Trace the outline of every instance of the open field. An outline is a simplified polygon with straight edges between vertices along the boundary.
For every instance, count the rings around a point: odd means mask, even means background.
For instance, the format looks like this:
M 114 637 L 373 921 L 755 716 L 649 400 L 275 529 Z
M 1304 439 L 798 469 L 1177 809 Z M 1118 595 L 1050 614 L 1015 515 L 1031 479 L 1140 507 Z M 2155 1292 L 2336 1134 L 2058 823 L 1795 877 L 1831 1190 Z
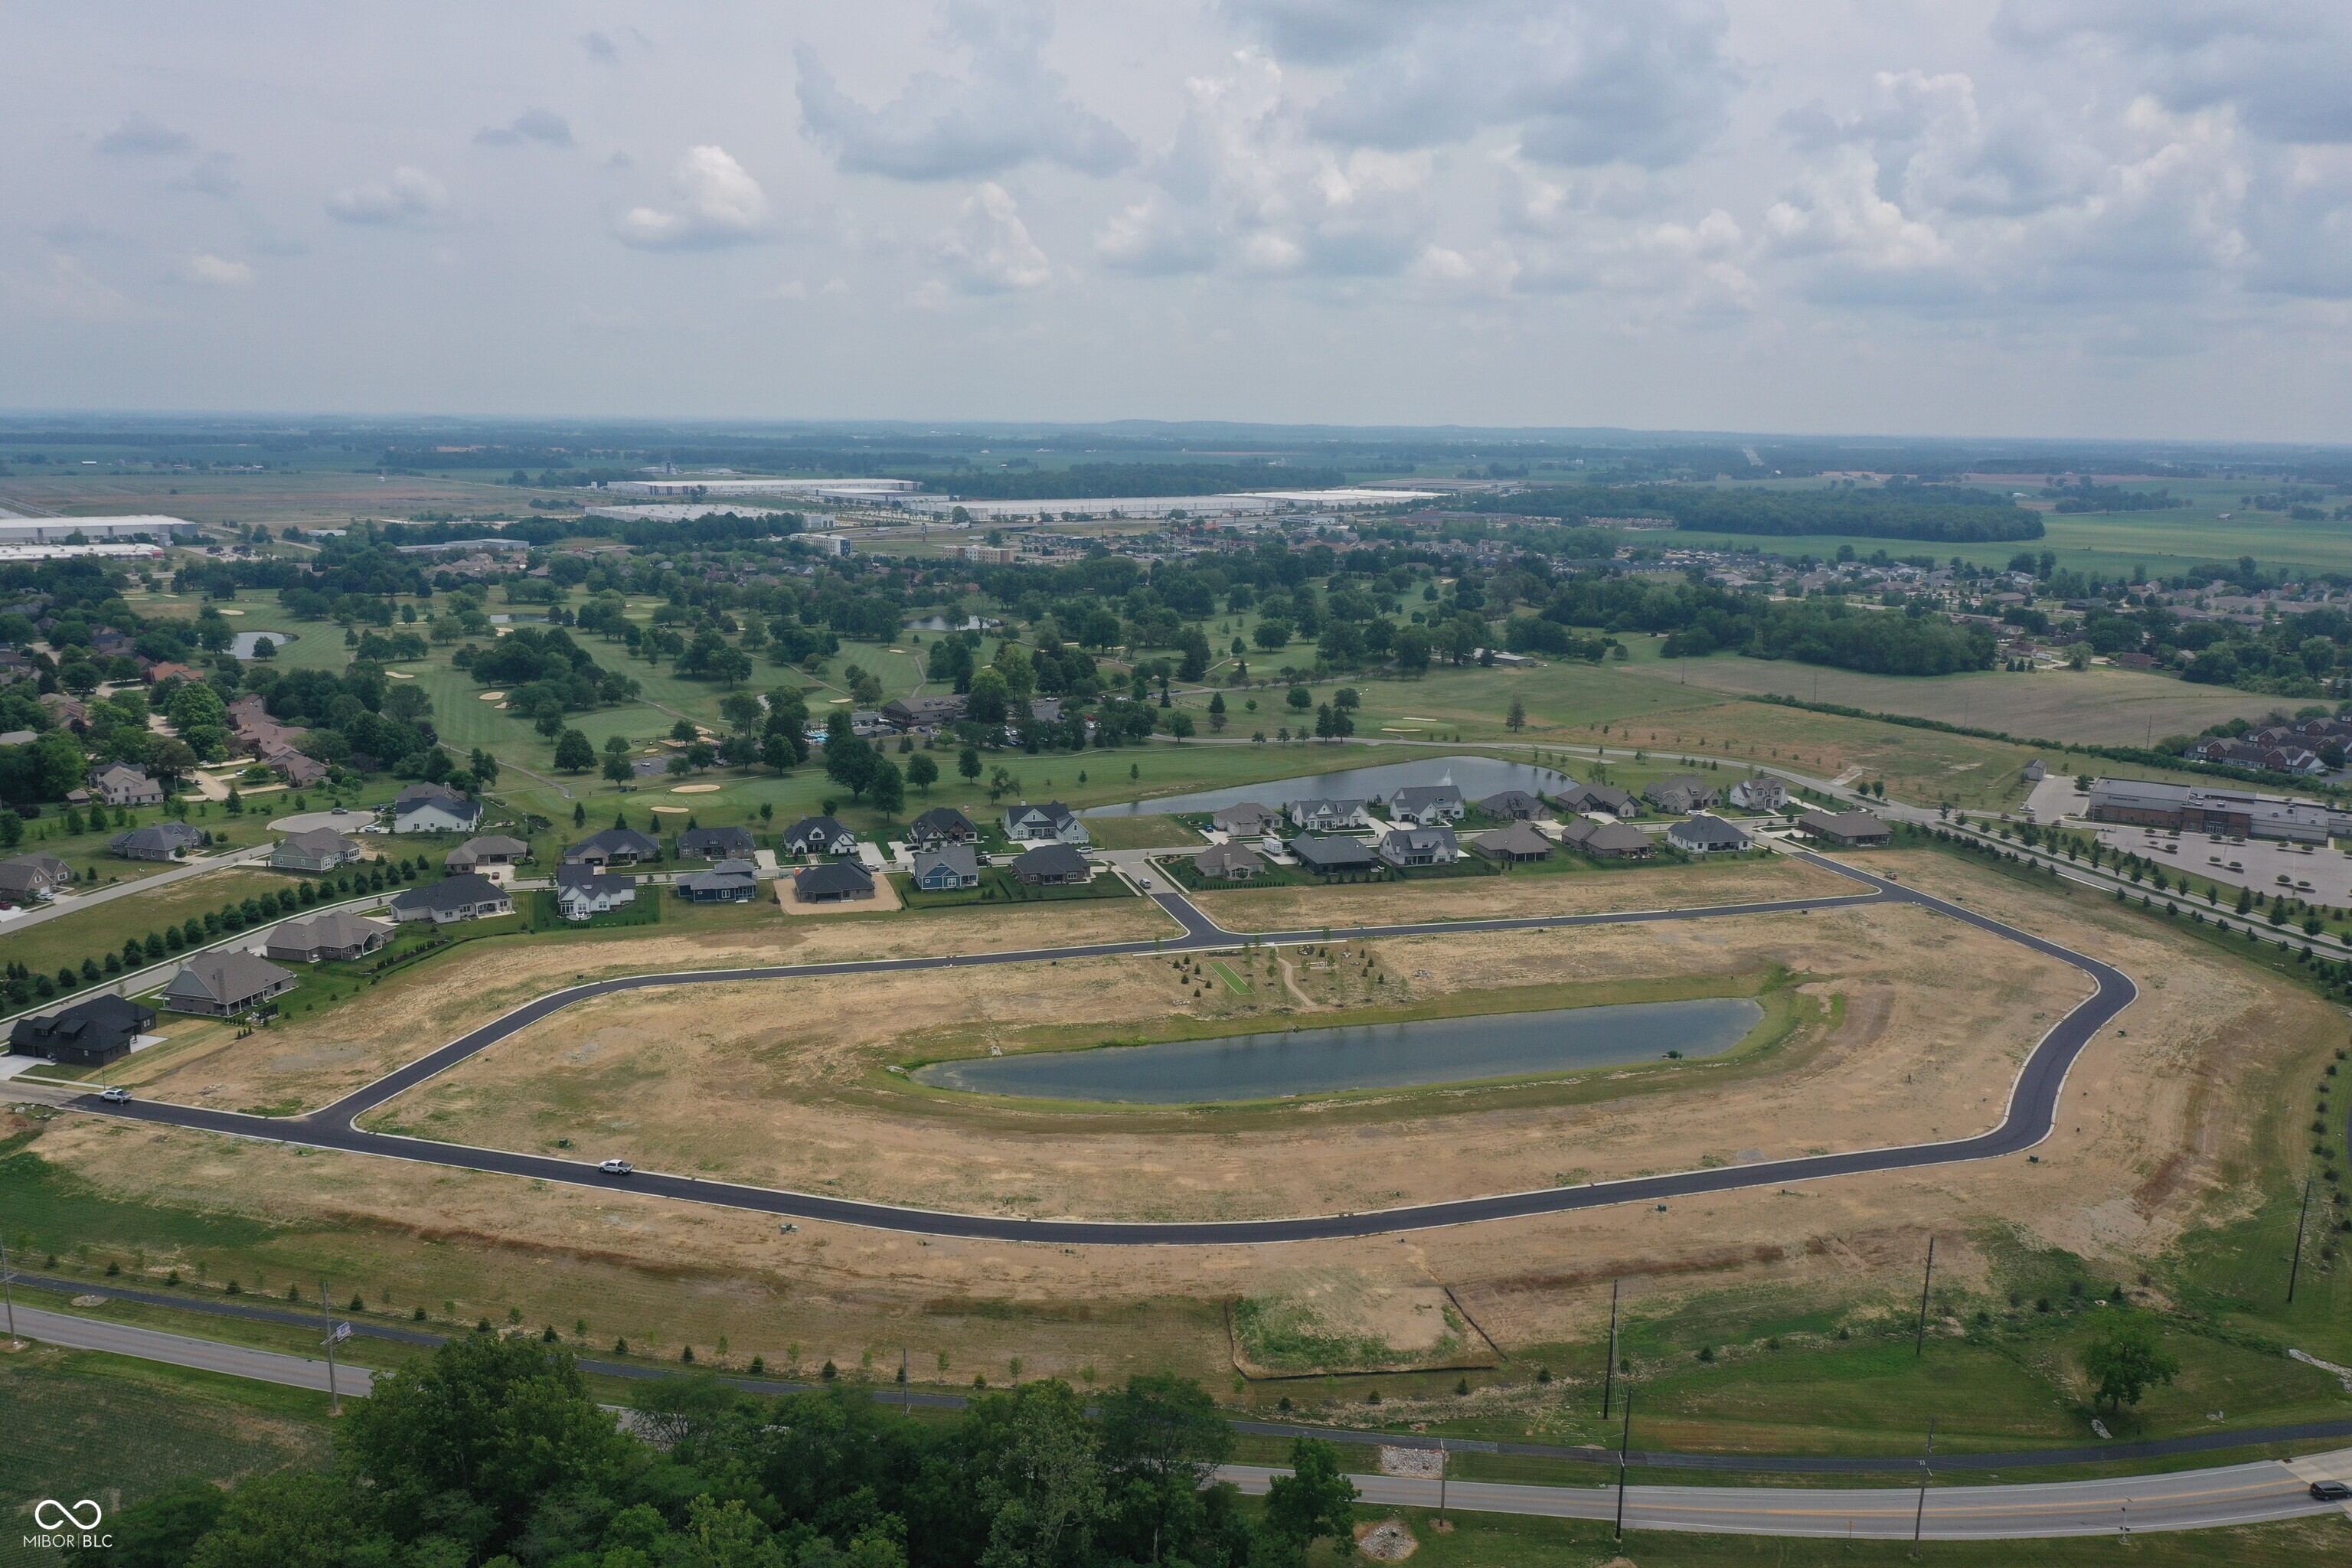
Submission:
M 124 940 L 202 916 L 264 890 L 274 893 L 290 885 L 287 874 L 230 867 L 194 877 L 153 890 L 63 913 L 15 931 L 0 927 L 0 942 L 9 958 L 37 971 L 53 973 L 62 964 L 78 965 L 84 957 L 101 958 L 109 952 L 119 952 Z

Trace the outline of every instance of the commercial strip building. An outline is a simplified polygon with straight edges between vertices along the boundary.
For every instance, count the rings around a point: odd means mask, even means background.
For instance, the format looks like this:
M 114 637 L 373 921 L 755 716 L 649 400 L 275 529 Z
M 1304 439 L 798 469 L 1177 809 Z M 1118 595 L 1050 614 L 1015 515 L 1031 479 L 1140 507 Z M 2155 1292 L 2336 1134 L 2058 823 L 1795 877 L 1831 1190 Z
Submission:
M 2086 816 L 2093 821 L 2245 838 L 2262 838 L 2320 845 L 2334 837 L 2352 837 L 2352 814 L 2315 802 L 2249 792 L 2102 777 L 2093 783 Z

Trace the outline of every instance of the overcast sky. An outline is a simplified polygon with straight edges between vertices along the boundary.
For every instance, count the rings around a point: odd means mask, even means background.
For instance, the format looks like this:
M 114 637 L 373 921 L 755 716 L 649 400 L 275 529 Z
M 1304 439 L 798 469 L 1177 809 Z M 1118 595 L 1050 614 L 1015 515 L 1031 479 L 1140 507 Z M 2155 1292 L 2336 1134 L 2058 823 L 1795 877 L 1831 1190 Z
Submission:
M 10 147 L 0 165 L 0 406 L 869 418 L 1186 418 L 2352 440 L 2352 4 L 2336 0 L 1184 0 L 1162 4 L 552 5 L 28 4 L 12 7 L 4 83 Z

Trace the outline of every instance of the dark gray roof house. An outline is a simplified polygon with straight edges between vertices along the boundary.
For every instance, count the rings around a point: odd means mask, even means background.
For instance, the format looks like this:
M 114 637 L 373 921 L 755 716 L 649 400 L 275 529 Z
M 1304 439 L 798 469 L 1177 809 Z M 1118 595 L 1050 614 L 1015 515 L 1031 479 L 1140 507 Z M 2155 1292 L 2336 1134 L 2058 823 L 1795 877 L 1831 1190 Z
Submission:
M 1840 847 L 1884 846 L 1891 841 L 1891 830 L 1885 823 L 1870 813 L 1863 811 L 1833 814 L 1809 810 L 1799 818 L 1798 827 L 1810 836 Z
M 1601 812 L 1621 817 L 1633 817 L 1642 815 L 1639 802 L 1628 793 L 1609 785 L 1595 784 L 1582 784 L 1570 786 L 1553 797 L 1560 807 L 1572 813 Z
M 0 861 L 0 899 L 20 904 L 48 897 L 56 888 L 68 884 L 75 879 L 71 867 L 59 858 L 44 853 L 34 853 Z
M 394 832 L 472 832 L 480 823 L 484 809 L 480 802 L 442 785 L 421 782 L 403 789 L 394 799 Z
M 510 865 L 528 859 L 530 848 L 525 840 L 504 835 L 488 835 L 471 838 L 448 853 L 445 859 L 445 868 L 452 872 L 470 872 L 484 865 Z
M 391 910 L 395 921 L 429 920 L 438 924 L 511 914 L 515 909 L 509 893 L 478 873 L 450 876 L 437 882 L 419 885 L 404 889 L 391 900 Z
M 1529 821 L 1549 818 L 1552 814 L 1540 798 L 1526 791 L 1514 788 L 1505 790 L 1483 798 L 1475 803 L 1479 810 L 1491 816 L 1510 820 Z
M 751 860 L 757 851 L 752 834 L 742 826 L 689 828 L 678 836 L 679 854 L 684 857 L 720 861 L 730 859 Z
M 605 873 L 599 866 L 569 862 L 557 868 L 554 879 L 554 892 L 558 913 L 564 919 L 579 922 L 635 902 L 637 883 L 632 876 Z
M 783 836 L 784 847 L 791 853 L 848 855 L 856 853 L 856 840 L 853 832 L 832 816 L 811 816 L 795 823 Z
M 565 849 L 562 861 L 568 866 L 634 865 L 641 861 L 659 859 L 660 842 L 647 834 L 623 827 L 614 827 L 600 832 Z
M 269 863 L 276 868 L 324 873 L 364 858 L 362 845 L 327 826 L 297 833 L 279 842 L 272 850 Z
M 152 1009 L 110 994 L 89 998 L 47 1016 L 20 1018 L 9 1034 L 10 1051 L 79 1065 L 105 1065 L 129 1055 L 138 1037 L 154 1028 L 158 1015 Z
M 1509 863 L 1548 860 L 1555 847 L 1551 839 L 1525 821 L 1513 821 L 1507 827 L 1478 835 L 1471 840 L 1472 847 L 1487 858 Z
M 806 904 L 875 898 L 874 878 L 859 865 L 850 861 L 829 861 L 814 864 L 794 873 L 793 879 L 796 897 Z
M 1322 876 L 1371 870 L 1378 862 L 1371 849 L 1354 837 L 1303 834 L 1290 841 L 1287 847 L 1304 868 Z
M 1090 843 L 1090 833 L 1062 802 L 1035 804 L 1024 801 L 1004 811 L 1004 836 L 1014 842 L 1083 844 Z
M 1643 859 L 1654 854 L 1654 844 L 1647 835 L 1623 823 L 1599 823 L 1581 816 L 1568 822 L 1563 827 L 1562 841 L 1590 857 L 1601 859 Z
M 1082 852 L 1071 844 L 1045 842 L 1013 858 L 1010 868 L 1016 879 L 1028 885 L 1062 885 L 1086 883 L 1091 879 L 1094 869 Z
M 908 833 L 908 843 L 929 848 L 942 844 L 971 844 L 979 837 L 977 827 L 962 811 L 951 806 L 935 806 L 925 811 L 913 819 Z
M 750 902 L 757 894 L 757 866 L 750 858 L 730 858 L 719 859 L 711 868 L 679 876 L 674 883 L 681 895 L 696 902 Z
M 1701 855 L 1738 851 L 1750 847 L 1752 841 L 1748 835 L 1724 819 L 1706 813 L 1699 813 L 1669 826 L 1666 837 L 1670 844 L 1685 852 Z
M 1395 828 L 1381 837 L 1376 848 L 1381 859 L 1398 868 L 1450 865 L 1460 860 L 1460 847 L 1454 829 L 1441 825 Z
M 174 1011 L 224 1017 L 244 1013 L 295 986 L 298 978 L 290 972 L 247 952 L 226 952 L 202 955 L 187 963 L 172 981 L 163 993 L 165 1005 Z
M 1233 837 L 1260 837 L 1276 832 L 1286 819 L 1283 809 L 1254 801 L 1244 801 L 1222 808 L 1212 815 L 1212 826 Z
M 176 860 L 202 843 L 202 833 L 183 821 L 168 820 L 116 836 L 110 842 L 110 853 L 120 858 L 158 861 Z

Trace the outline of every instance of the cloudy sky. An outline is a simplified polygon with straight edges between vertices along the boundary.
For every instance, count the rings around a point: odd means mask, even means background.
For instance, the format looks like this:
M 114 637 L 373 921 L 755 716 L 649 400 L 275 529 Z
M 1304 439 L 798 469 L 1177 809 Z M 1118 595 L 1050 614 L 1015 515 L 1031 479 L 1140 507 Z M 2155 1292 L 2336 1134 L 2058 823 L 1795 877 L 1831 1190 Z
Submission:
M 532 5 L 32 4 L 11 10 L 8 157 L 0 161 L 0 406 L 875 418 L 1187 418 L 2352 440 L 2352 5 L 2338 0 L 1169 0 L 1165 3 Z

